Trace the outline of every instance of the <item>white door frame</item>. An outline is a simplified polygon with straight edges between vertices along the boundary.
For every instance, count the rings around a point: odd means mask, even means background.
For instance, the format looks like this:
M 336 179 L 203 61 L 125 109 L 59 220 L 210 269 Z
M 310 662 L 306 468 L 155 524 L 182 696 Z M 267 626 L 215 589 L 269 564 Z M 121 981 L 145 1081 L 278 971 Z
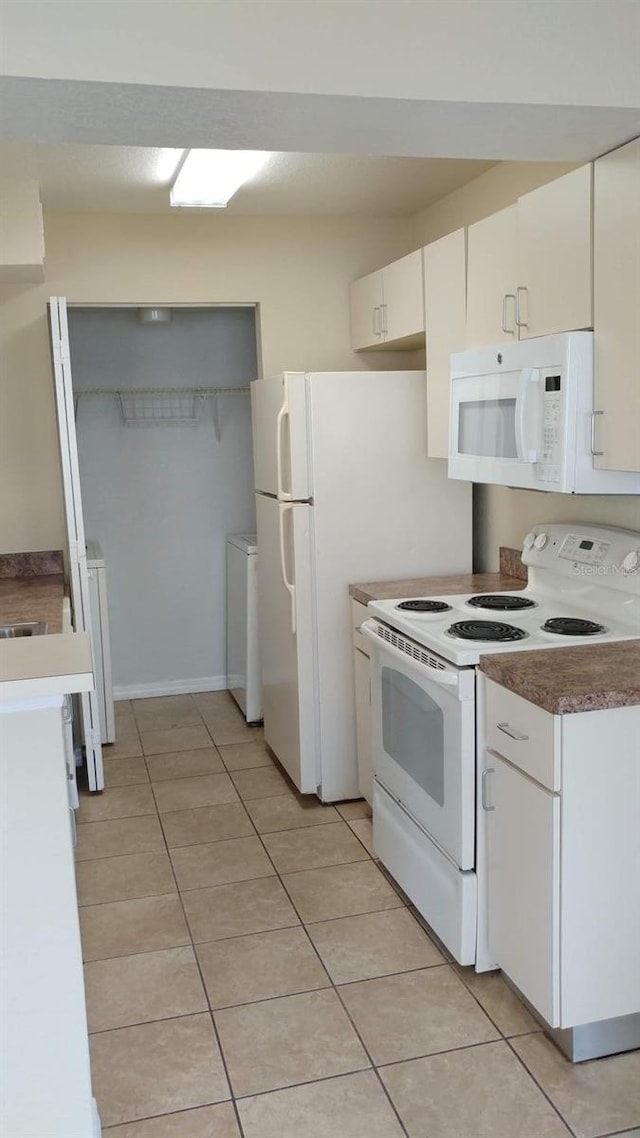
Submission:
M 96 673 L 89 604 L 89 584 L 80 482 L 71 370 L 66 297 L 51 297 L 49 301 L 50 330 L 66 524 L 69 549 L 73 627 L 76 632 L 88 632 L 91 641 L 93 678 Z M 98 696 L 95 686 L 93 691 L 80 694 L 81 718 L 89 787 L 90 791 L 102 791 L 104 782 Z

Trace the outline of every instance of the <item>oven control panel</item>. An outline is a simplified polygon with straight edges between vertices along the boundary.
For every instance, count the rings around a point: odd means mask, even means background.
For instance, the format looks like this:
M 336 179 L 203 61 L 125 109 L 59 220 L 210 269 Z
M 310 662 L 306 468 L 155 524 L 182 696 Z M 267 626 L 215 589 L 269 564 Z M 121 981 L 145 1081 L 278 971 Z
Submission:
M 610 542 L 572 533 L 565 538 L 558 552 L 558 557 L 582 564 L 597 565 L 604 562 L 611 547 Z
M 530 568 L 530 582 L 537 579 L 537 574 L 542 572 L 576 580 L 581 587 L 594 584 L 640 597 L 640 532 L 584 523 L 578 529 L 569 524 L 551 522 L 536 524 L 524 538 L 522 560 Z M 588 582 L 584 581 L 585 576 L 593 579 Z

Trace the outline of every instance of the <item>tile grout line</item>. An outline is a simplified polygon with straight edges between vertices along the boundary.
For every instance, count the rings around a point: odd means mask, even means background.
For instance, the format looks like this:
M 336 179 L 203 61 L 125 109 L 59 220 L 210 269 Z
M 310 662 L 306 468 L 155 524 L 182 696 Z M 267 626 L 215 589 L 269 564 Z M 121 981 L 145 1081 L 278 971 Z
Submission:
M 190 940 L 190 945 L 207 1006 L 209 1017 L 216 1042 L 234 1113 L 241 1137 L 244 1138 L 244 1131 L 237 1106 L 227 1061 L 212 1010 L 208 992 L 200 962 L 198 958 L 187 913 L 182 898 L 181 892 L 164 831 L 160 814 L 158 809 L 158 816 L 167 854 L 171 867 L 171 871 L 173 875 L 180 904 Z M 157 801 L 154 794 L 154 799 L 157 808 Z
M 511 1038 L 523 1038 L 523 1036 L 506 1038 L 505 1041 L 516 1058 L 524 1070 L 529 1076 L 538 1088 L 560 1120 L 567 1128 L 572 1138 L 580 1138 L 577 1133 L 564 1117 L 544 1087 L 529 1068 L 512 1044 Z M 531 1031 L 531 1035 L 540 1034 Z
M 373 1061 L 373 1058 L 342 999 L 335 983 L 308 931 L 297 906 L 276 866 L 272 860 L 280 884 L 285 891 L 294 910 L 300 921 L 306 937 L 315 955 L 328 978 L 331 986 L 329 990 L 333 991 L 370 1064 L 370 1068 L 374 1073 L 383 1094 L 400 1126 L 405 1138 L 409 1138 L 408 1132 L 404 1125 L 403 1121 L 384 1084 Z M 260 834 L 261 841 L 269 858 L 271 856 Z M 373 862 L 373 858 L 368 854 L 369 860 Z M 356 1072 L 344 1072 L 347 1074 Z
M 370 1069 L 373 1070 L 384 1095 L 400 1125 L 403 1133 L 407 1136 L 407 1132 L 395 1106 L 390 1097 L 379 1075 L 371 1056 L 360 1035 L 347 1009 L 346 1009 L 334 982 L 307 930 L 299 912 L 271 856 L 262 836 L 256 831 L 257 835 L 268 859 L 273 867 L 275 876 L 284 890 L 294 911 L 300 922 L 300 926 L 304 931 L 306 937 L 328 980 L 328 987 L 320 989 L 313 989 L 313 991 L 334 991 L 361 1046 L 370 1064 Z M 212 1022 L 219 1048 L 233 1102 L 237 1120 L 242 1136 L 244 1132 L 236 1102 L 237 1097 L 235 1094 L 232 1081 L 230 1076 L 224 1051 L 215 1020 L 215 1013 L 211 1006 L 208 992 L 198 957 L 195 942 L 194 942 L 186 911 L 182 899 L 181 892 L 172 862 L 171 861 L 172 870 L 180 899 L 184 915 L 190 935 L 193 954 L 196 961 L 201 981 L 210 1011 Z M 158 809 L 158 815 L 170 861 L 171 859 L 169 848 L 166 842 L 166 837 L 162 823 L 162 818 Z M 367 860 L 374 862 L 369 853 L 363 845 L 367 857 L 359 860 L 363 862 Z M 305 1085 L 320 1081 L 321 1080 L 309 1080 L 303 1084 L 293 1084 L 296 1085 Z M 240 798 L 247 814 L 249 814 L 244 799 Z M 152 787 L 153 796 L 157 807 L 157 801 Z M 250 1001 L 250 1003 L 258 1003 L 264 1001 Z M 273 1093 L 273 1087 L 271 1090 L 263 1093 Z M 273 1000 L 284 997 L 272 997 Z M 344 1072 L 343 1074 L 356 1073 L 354 1072 Z M 360 864 L 358 862 L 346 864 Z M 233 1005 L 236 1006 L 247 1006 L 245 1005 Z M 342 821 L 347 824 L 344 818 Z M 331 1077 L 341 1077 L 339 1076 L 328 1076 Z M 287 1089 L 285 1088 L 274 1088 L 277 1089 Z M 145 757 L 145 767 L 146 765 L 146 755 Z M 251 818 L 251 823 L 255 826 Z M 296 994 L 305 994 L 303 993 L 293 993 Z M 245 1097 L 254 1097 L 252 1096 L 242 1096 Z
M 309 934 L 305 923 L 302 919 L 298 910 L 287 888 L 282 876 L 273 862 L 277 876 L 286 892 L 293 907 L 301 922 L 310 943 L 316 954 L 322 966 L 330 977 L 331 985 L 339 1000 L 364 1050 L 371 1063 L 371 1067 L 375 1072 L 382 1089 L 402 1127 L 404 1133 L 407 1134 L 404 1124 L 378 1072 L 378 1069 L 355 1024 L 342 998 L 338 987 L 333 981 Z M 498 1033 L 499 1038 L 497 1040 L 467 1045 L 465 1047 L 449 1049 L 447 1050 L 465 1050 L 477 1046 L 484 1046 L 491 1042 L 506 1042 L 513 1054 L 517 1054 L 514 1048 L 510 1046 L 509 1040 L 504 1034 L 480 1002 L 477 997 L 467 986 L 459 975 L 458 978 L 464 986 L 466 991 L 471 995 L 481 1011 L 486 1017 Z M 395 891 L 405 907 L 410 911 L 414 907 L 408 905 L 393 881 L 388 874 L 381 869 L 383 875 Z M 563 1123 L 568 1126 L 568 1125 L 563 1117 L 545 1092 L 543 1092 L 545 1097 L 555 1112 Z M 450 968 L 453 973 L 457 976 L 457 972 L 453 966 L 452 959 L 448 961 L 445 957 L 444 965 Z M 366 850 L 371 861 L 379 868 L 377 860 Z M 526 1066 L 518 1055 L 520 1062 L 524 1067 L 526 1071 L 530 1074 Z M 428 1058 L 429 1055 L 413 1057 L 411 1058 Z M 270 856 L 266 845 L 265 848 L 268 857 Z M 406 1062 L 411 1060 L 401 1060 L 397 1062 Z M 445 1052 L 434 1052 L 433 1054 L 440 1054 Z M 393 1065 L 391 1064 L 380 1064 L 382 1066 Z M 351 983 L 358 983 L 364 981 L 354 981 Z M 573 1136 L 574 1131 L 568 1127 Z M 427 930 L 423 929 L 426 935 L 428 935 Z M 430 966 L 433 967 L 441 967 L 442 965 Z M 539 1086 L 536 1079 L 532 1080 Z M 382 977 L 375 977 L 371 979 L 378 979 Z M 400 975 L 404 973 L 396 973 L 395 975 Z M 419 969 L 410 971 L 421 971 Z M 321 923 L 319 922 L 309 922 L 312 923 Z M 381 910 L 385 912 L 390 910 Z M 359 864 L 357 863 L 348 863 L 351 864 Z M 354 834 L 356 838 L 359 836 Z M 258 836 L 262 839 L 262 835 Z M 269 1092 L 261 1092 L 264 1093 L 271 1093 Z
M 238 934 L 238 938 L 248 936 L 262 935 L 287 929 L 303 928 L 307 939 L 320 964 L 328 978 L 328 987 L 311 989 L 307 992 L 287 993 L 285 997 L 279 996 L 269 997 L 265 1000 L 250 1000 L 240 1004 L 226 1005 L 225 1008 L 232 1008 L 249 1006 L 253 1003 L 263 1003 L 292 996 L 306 994 L 316 991 L 335 991 L 341 1005 L 371 1065 L 370 1069 L 374 1070 L 386 1098 L 389 1102 L 395 1115 L 398 1119 L 404 1133 L 407 1133 L 403 1123 L 381 1080 L 377 1066 L 373 1061 L 372 1057 L 341 998 L 339 987 L 333 980 L 309 934 L 307 925 L 324 923 L 324 920 L 304 922 L 283 880 L 284 875 L 278 870 L 263 839 L 264 836 L 269 837 L 271 833 L 284 833 L 315 828 L 307 826 L 291 827 L 287 830 L 266 832 L 264 835 L 257 831 L 256 825 L 250 814 L 245 800 L 240 795 L 240 801 L 252 827 L 256 835 L 259 839 L 268 859 L 273 866 L 275 874 L 267 876 L 276 878 L 285 892 L 300 923 L 299 925 L 285 926 L 281 929 L 261 930 L 257 933 Z M 188 945 L 169 946 L 177 948 L 191 947 L 198 970 L 213 1027 L 220 1052 L 222 1062 L 230 1091 L 236 1117 L 242 1133 L 244 1133 L 236 1104 L 236 1098 L 245 1098 L 254 1097 L 254 1095 L 246 1096 L 236 1096 L 234 1093 L 224 1053 L 215 1022 L 215 1011 L 226 1010 L 222 1008 L 212 1009 L 197 953 L 197 946 L 209 943 L 222 943 L 226 940 L 235 939 L 235 937 L 220 938 L 215 941 L 204 941 L 196 942 L 193 937 L 182 898 L 182 892 L 194 892 L 195 890 L 183 890 L 179 888 L 171 856 L 171 849 L 184 848 L 190 847 L 169 847 L 162 821 L 162 816 L 157 807 L 154 786 L 149 777 L 154 802 L 156 806 L 156 814 L 159 822 L 163 840 L 163 848 L 168 856 L 180 903 L 186 924 L 189 940 Z M 510 1042 L 511 1037 L 505 1035 L 474 993 L 465 982 L 463 978 L 452 965 L 452 961 L 445 957 L 444 963 L 428 966 L 428 968 L 449 966 L 471 996 L 480 1009 L 498 1033 L 499 1039 L 492 1041 L 486 1041 L 482 1043 L 470 1044 L 460 1048 L 451 1048 L 446 1050 L 451 1051 L 463 1050 L 479 1046 L 486 1046 L 493 1042 L 506 1042 L 510 1049 L 526 1072 L 533 1081 L 563 1123 L 573 1135 L 574 1132 L 538 1081 L 529 1069 Z M 352 830 L 348 820 L 338 813 L 340 819 L 351 831 L 362 846 L 367 856 L 355 862 L 341 862 L 335 864 L 358 864 L 370 860 L 379 868 L 397 895 L 403 906 L 416 918 L 414 907 L 408 903 L 387 873 L 384 872 L 384 868 L 379 865 L 357 833 Z M 350 1074 L 354 1074 L 357 1072 L 343 1072 L 342 1074 L 325 1076 L 315 1079 L 306 1080 L 301 1083 L 291 1084 L 287 1087 L 279 1088 L 272 1088 L 265 1091 L 256 1092 L 257 1095 L 271 1094 L 295 1086 L 311 1085 L 315 1083 L 327 1081 Z M 364 980 L 346 981 L 341 986 L 345 987 L 351 984 L 366 982 L 366 979 L 380 979 L 423 970 L 421 969 L 406 969 L 401 972 L 388 974 L 384 977 L 369 977 Z M 439 1054 L 447 1052 L 432 1052 L 425 1056 L 414 1056 L 387 1064 L 380 1064 L 382 1068 L 410 1062 L 415 1058 L 427 1058 L 431 1055 Z M 237 882 L 224 882 L 217 885 L 200 887 L 196 888 L 218 888 L 226 885 L 241 884 Z M 134 757 L 143 757 L 145 768 L 148 772 L 147 758 L 156 757 L 143 755 Z M 609 1132 L 612 1138 L 614 1134 L 623 1136 L 628 1130 Z M 229 775 L 234 786 L 233 772 L 228 770 L 225 765 L 225 771 Z M 199 1109 L 195 1107 L 190 1107 L 183 1110 L 169 1113 L 174 1114 L 184 1113 L 184 1110 Z M 422 921 L 417 921 L 425 933 L 429 936 L 429 930 L 424 928 Z M 257 767 L 255 768 L 240 768 L 240 770 L 270 769 Z M 169 894 L 156 894 L 155 896 L 173 896 L 177 894 L 171 893 Z M 327 921 L 339 920 L 343 917 L 326 918 Z M 207 1014 L 202 1011 L 193 1013 L 186 1013 L 188 1015 Z M 293 870 L 288 873 L 305 872 L 307 870 Z M 186 776 L 178 776 L 178 778 L 199 777 L 203 776 Z M 195 844 L 215 844 L 218 839 L 211 843 L 191 843 Z M 130 817 L 142 817 L 154 815 L 135 815 Z M 180 1018 L 180 1016 L 164 1017 L 166 1019 Z M 320 867 L 312 866 L 311 869 L 320 868 L 334 868 L 332 867 Z M 520 1035 L 535 1034 L 535 1032 L 525 1032 Z M 135 900 L 144 898 L 127 898 L 123 900 Z M 373 910 L 372 912 L 391 911 L 389 910 Z M 250 801 L 263 801 L 263 799 L 251 799 Z M 261 878 L 251 878 L 246 880 L 261 880 Z M 96 904 L 113 903 L 115 902 L 99 902 Z M 147 1022 L 162 1022 L 160 1021 L 142 1021 L 143 1024 Z M 104 821 L 114 821 L 117 819 L 104 819 Z M 205 725 L 210 736 L 211 732 L 205 723 Z M 436 947 L 441 948 L 436 939 Z M 146 951 L 166 951 L 160 949 Z M 217 745 L 214 740 L 214 746 L 217 751 Z M 280 795 L 274 795 L 266 797 L 277 797 Z M 115 958 L 99 958 L 102 959 L 119 959 Z M 146 852 L 160 852 L 158 851 L 142 851 Z M 109 855 L 113 856 L 127 856 L 125 855 Z M 224 766 L 224 759 L 220 756 Z M 97 859 L 82 859 L 86 860 L 99 860 Z M 141 784 L 128 784 L 132 786 Z M 96 823 L 83 823 L 89 825 Z M 129 1027 L 138 1025 L 125 1025 Z M 118 1029 L 105 1029 L 109 1031 Z M 138 955 L 136 954 L 123 954 L 126 955 Z M 190 751 L 193 748 L 185 748 Z M 161 782 L 167 780 L 157 780 Z M 169 810 L 169 814 L 174 812 Z M 155 1117 L 165 1117 L 160 1115 Z
M 518 1036 L 507 1036 L 501 1029 L 489 1012 L 482 1004 L 477 995 L 466 983 L 464 979 L 458 972 L 455 966 L 455 960 L 442 943 L 436 938 L 437 947 L 444 950 L 454 973 L 477 1004 L 481 1011 L 490 1021 L 500 1036 L 500 1040 L 507 1044 L 512 1053 L 517 1057 L 521 1065 L 541 1092 L 561 1121 L 570 1131 L 572 1138 L 576 1138 L 573 1130 L 566 1121 L 545 1090 L 533 1075 L 510 1042 L 512 1038 L 520 1038 L 524 1035 L 538 1033 L 534 1032 L 525 1032 Z M 416 914 L 415 907 L 409 902 L 408 908 Z M 390 876 L 383 870 L 385 877 Z M 419 921 L 422 927 L 423 922 Z

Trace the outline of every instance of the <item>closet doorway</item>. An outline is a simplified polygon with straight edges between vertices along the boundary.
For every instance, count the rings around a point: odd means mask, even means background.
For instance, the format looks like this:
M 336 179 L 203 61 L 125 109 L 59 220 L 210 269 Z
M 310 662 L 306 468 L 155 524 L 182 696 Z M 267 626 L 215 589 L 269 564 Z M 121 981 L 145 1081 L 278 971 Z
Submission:
M 255 530 L 255 518 L 249 384 L 257 375 L 255 306 L 89 307 L 69 305 L 68 320 L 79 464 L 86 537 L 100 543 L 107 568 L 114 694 L 117 699 L 226 688 L 225 543 L 228 534 Z

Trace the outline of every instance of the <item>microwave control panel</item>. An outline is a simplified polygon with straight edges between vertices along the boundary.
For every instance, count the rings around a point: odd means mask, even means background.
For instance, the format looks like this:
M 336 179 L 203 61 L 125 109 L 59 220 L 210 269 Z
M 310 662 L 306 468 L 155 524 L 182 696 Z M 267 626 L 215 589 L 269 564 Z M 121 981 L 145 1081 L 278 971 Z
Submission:
M 558 482 L 560 478 L 562 456 L 561 452 L 562 404 L 563 396 L 561 375 L 548 373 L 542 375 L 543 396 L 542 449 L 540 459 L 540 480 L 544 482 Z

